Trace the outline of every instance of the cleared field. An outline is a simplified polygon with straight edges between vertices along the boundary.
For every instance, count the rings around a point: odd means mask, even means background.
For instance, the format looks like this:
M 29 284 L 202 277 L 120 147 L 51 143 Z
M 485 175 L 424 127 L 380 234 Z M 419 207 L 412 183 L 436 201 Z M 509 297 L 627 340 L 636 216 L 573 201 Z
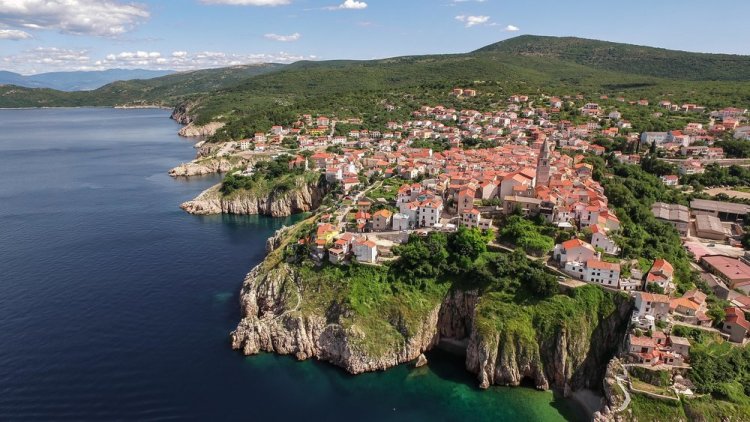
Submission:
M 745 192 L 731 189 L 723 188 L 713 188 L 709 189 L 706 189 L 705 192 L 711 195 L 716 195 L 720 193 L 723 193 L 729 196 L 744 199 L 750 199 L 750 192 Z

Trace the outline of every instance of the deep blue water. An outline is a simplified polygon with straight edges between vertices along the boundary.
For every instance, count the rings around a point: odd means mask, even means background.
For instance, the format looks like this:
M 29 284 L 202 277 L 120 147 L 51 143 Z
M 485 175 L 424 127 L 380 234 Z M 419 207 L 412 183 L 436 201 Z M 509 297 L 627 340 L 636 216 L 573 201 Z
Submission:
M 416 370 L 403 366 L 386 372 L 353 377 L 326 364 L 268 355 L 244 357 L 229 348 L 228 334 L 239 319 L 238 295 L 244 274 L 263 258 L 265 238 L 288 220 L 259 217 L 197 217 L 184 214 L 177 206 L 217 181 L 216 177 L 174 181 L 165 171 L 194 157 L 192 143 L 175 135 L 178 127 L 163 110 L 46 109 L 42 110 L 0 110 L 0 420 L 284 420 L 304 418 L 308 420 L 559 420 L 580 418 L 580 411 L 569 402 L 529 389 L 494 388 L 481 392 L 458 358 L 433 353 L 429 367 Z

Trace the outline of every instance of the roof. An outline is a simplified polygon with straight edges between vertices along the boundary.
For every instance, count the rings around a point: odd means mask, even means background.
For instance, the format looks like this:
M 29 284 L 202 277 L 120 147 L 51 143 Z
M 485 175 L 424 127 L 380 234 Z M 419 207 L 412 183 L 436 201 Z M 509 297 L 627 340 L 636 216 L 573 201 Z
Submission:
M 677 204 L 668 204 L 661 202 L 657 202 L 652 205 L 651 210 L 655 217 L 661 219 L 670 221 L 689 222 L 690 220 L 690 214 L 689 209 L 685 206 Z
M 654 303 L 668 303 L 671 301 L 667 295 L 651 293 L 641 292 L 640 295 L 643 301 Z
M 562 247 L 567 250 L 572 249 L 578 247 L 591 247 L 591 245 L 579 239 L 575 238 L 561 243 Z
M 696 216 L 696 220 L 695 223 L 697 231 L 707 231 L 715 233 L 724 235 L 725 231 L 719 218 L 709 215 L 701 214 Z
M 669 262 L 662 258 L 660 258 L 655 260 L 650 271 L 651 272 L 660 272 L 670 276 L 672 275 L 674 271 L 673 266 Z
M 390 210 L 386 209 L 381 209 L 373 214 L 373 217 L 377 217 L 380 216 L 385 218 L 389 218 L 391 217 L 393 213 Z
M 620 271 L 620 264 L 611 263 L 603 261 L 596 259 L 589 259 L 586 263 L 587 268 L 591 268 L 596 269 L 614 271 Z
M 746 214 L 750 213 L 750 206 L 744 204 L 698 199 L 691 200 L 690 207 L 693 209 L 716 212 L 725 212 L 735 214 Z
M 674 345 L 681 345 L 688 346 L 688 348 L 691 344 L 689 340 L 687 338 L 675 336 L 670 336 L 670 342 Z
M 629 337 L 630 344 L 635 346 L 644 347 L 648 347 L 652 348 L 656 347 L 654 339 L 644 336 L 637 336 L 632 333 Z
M 687 308 L 696 311 L 700 308 L 700 305 L 687 298 L 680 298 L 674 299 L 670 301 L 670 309 L 676 309 L 679 307 Z
M 701 258 L 704 262 L 710 266 L 723 277 L 733 283 L 743 281 L 750 280 L 750 265 L 748 265 L 738 259 L 722 255 L 708 255 Z

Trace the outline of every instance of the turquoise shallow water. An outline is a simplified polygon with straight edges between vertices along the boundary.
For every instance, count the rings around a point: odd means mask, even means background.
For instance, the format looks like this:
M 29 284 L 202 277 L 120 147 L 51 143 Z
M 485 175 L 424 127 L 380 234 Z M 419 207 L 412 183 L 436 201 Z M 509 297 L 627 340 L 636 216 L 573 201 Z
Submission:
M 228 333 L 239 319 L 238 294 L 244 274 L 264 257 L 264 240 L 277 228 L 295 220 L 258 217 L 191 217 L 177 207 L 219 179 L 214 177 L 175 181 L 165 174 L 169 168 L 194 156 L 191 142 L 176 136 L 177 125 L 161 110 L 49 109 L 41 110 L 0 110 L 0 420 L 370 420 L 439 421 L 468 420 L 549 421 L 581 419 L 580 410 L 569 401 L 526 388 L 477 390 L 474 377 L 464 371 L 461 359 L 439 353 L 431 354 L 428 368 L 412 369 L 404 366 L 382 373 L 351 376 L 327 364 L 270 355 L 244 357 L 229 349 Z

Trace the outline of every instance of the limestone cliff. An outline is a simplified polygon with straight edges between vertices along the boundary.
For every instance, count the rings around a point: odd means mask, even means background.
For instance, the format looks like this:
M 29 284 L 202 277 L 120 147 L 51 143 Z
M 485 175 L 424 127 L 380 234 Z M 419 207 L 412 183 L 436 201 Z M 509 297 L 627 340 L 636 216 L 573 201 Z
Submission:
M 173 177 L 187 177 L 229 172 L 230 170 L 247 167 L 251 162 L 250 160 L 236 156 L 222 157 L 202 158 L 186 163 L 184 163 L 170 170 L 169 175 Z
M 485 388 L 492 384 L 517 386 L 524 380 L 532 381 L 538 389 L 556 388 L 566 393 L 583 388 L 598 390 L 608 362 L 615 352 L 622 338 L 631 310 L 631 301 L 626 295 L 609 293 L 586 286 L 573 292 L 572 300 L 554 300 L 524 307 L 508 304 L 492 304 L 501 311 L 482 316 L 481 320 L 472 326 L 466 361 L 467 369 L 478 374 L 480 386 Z M 484 296 L 481 301 L 491 300 Z
M 179 130 L 178 135 L 186 137 L 204 137 L 213 136 L 217 130 L 223 127 L 226 124 L 222 122 L 210 122 L 204 125 L 197 125 L 195 122 L 195 116 L 192 109 L 197 105 L 188 101 L 174 108 L 172 113 L 171 118 L 185 126 Z
M 442 341 L 450 341 L 454 344 L 466 344 L 466 368 L 477 375 L 480 386 L 498 385 L 518 385 L 525 379 L 531 380 L 540 389 L 554 388 L 567 392 L 583 388 L 599 390 L 606 366 L 621 338 L 628 320 L 631 304 L 627 297 L 602 291 L 592 286 L 586 287 L 580 306 L 587 308 L 574 318 L 561 314 L 556 317 L 562 322 L 552 327 L 542 327 L 529 338 L 520 338 L 512 326 L 506 330 L 504 325 L 488 327 L 486 323 L 487 316 L 482 314 L 482 302 L 488 299 L 476 291 L 451 290 L 421 310 L 411 309 L 394 313 L 382 309 L 383 331 L 394 329 L 399 335 L 397 341 L 387 336 L 376 341 L 385 347 L 366 347 L 365 336 L 379 334 L 364 329 L 357 319 L 356 312 L 347 306 L 347 300 L 331 299 L 329 288 L 309 282 L 310 278 L 301 275 L 296 265 L 282 262 L 265 262 L 253 269 L 245 279 L 241 296 L 243 317 L 237 328 L 231 335 L 232 347 L 249 355 L 262 351 L 293 355 L 300 359 L 316 358 L 338 365 L 353 374 L 384 369 L 416 359 Z M 560 295 L 559 301 L 577 307 L 579 299 Z M 280 254 L 281 241 L 275 239 L 268 244 L 269 250 Z M 516 312 L 512 305 L 508 305 L 510 312 Z M 601 301 L 593 305 L 584 301 Z
M 293 355 L 300 359 L 315 358 L 335 364 L 354 374 L 387 369 L 403 363 L 415 360 L 424 352 L 434 347 L 440 338 L 441 317 L 454 314 L 446 308 L 460 308 L 464 302 L 452 304 L 452 294 L 443 302 L 437 301 L 423 310 L 416 323 L 407 323 L 405 315 L 383 315 L 385 326 L 404 335 L 401 340 L 372 347 L 366 340 L 366 329 L 360 325 L 346 304 L 333 302 L 319 308 L 307 306 L 305 296 L 316 293 L 309 291 L 305 281 L 293 265 L 282 263 L 267 272 L 262 263 L 250 272 L 244 282 L 241 297 L 243 317 L 236 330 L 231 333 L 232 347 L 248 355 L 262 351 Z M 462 329 L 457 326 L 445 327 L 446 332 L 458 332 Z M 458 325 L 458 319 L 447 318 L 443 321 L 455 321 Z
M 245 191 L 239 191 L 225 197 L 220 190 L 221 184 L 216 185 L 204 191 L 197 197 L 180 205 L 182 209 L 189 213 L 197 215 L 223 214 L 253 215 L 257 214 L 278 217 L 288 216 L 294 214 L 314 210 L 319 206 L 326 193 L 325 186 L 316 181 L 309 183 L 300 178 L 292 189 L 283 191 L 278 190 L 265 193 L 260 193 Z

